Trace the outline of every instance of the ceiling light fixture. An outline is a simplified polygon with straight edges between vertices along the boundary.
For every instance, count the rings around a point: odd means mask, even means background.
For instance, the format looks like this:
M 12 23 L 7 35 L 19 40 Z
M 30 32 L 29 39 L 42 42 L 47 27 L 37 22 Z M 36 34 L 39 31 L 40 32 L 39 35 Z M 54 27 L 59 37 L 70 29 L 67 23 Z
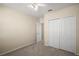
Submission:
M 36 11 L 37 11 L 40 5 L 41 6 L 47 6 L 45 4 L 41 4 L 33 3 L 30 5 L 28 6 L 32 8 Z
M 34 3 L 33 2 L 32 7 L 33 9 L 37 11 L 38 9 L 38 5 Z

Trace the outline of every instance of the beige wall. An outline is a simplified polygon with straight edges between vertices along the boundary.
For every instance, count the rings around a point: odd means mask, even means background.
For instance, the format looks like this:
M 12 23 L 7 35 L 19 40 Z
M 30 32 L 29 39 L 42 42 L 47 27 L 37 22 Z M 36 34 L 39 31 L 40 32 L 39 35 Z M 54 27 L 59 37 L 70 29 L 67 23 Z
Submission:
M 65 17 L 68 16 L 76 16 L 76 24 L 77 24 L 76 28 L 77 26 L 76 31 L 77 31 L 76 34 L 77 35 L 76 40 L 76 46 L 77 54 L 79 54 L 79 5 L 73 5 L 75 6 L 70 6 L 60 10 L 56 11 L 48 12 L 44 17 L 44 35 L 45 45 L 48 45 L 48 20 L 52 19 Z
M 36 18 L 31 16 L 28 16 L 22 13 L 23 12 L 16 11 L 12 9 L 5 7 L 0 6 L 0 54 L 10 50 L 14 49 L 23 45 L 29 45 L 34 43 L 35 39 L 35 28 Z

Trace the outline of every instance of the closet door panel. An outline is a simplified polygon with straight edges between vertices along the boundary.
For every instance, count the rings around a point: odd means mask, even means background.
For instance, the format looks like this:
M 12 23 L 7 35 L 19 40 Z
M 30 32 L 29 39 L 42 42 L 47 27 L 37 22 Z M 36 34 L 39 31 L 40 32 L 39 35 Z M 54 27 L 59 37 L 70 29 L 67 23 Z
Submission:
M 60 20 L 51 20 L 50 22 L 49 20 L 48 27 L 48 46 L 55 47 L 55 48 L 59 48 L 59 26 Z
M 71 52 L 75 53 L 76 49 L 76 21 L 75 17 L 69 17 L 65 18 L 62 18 L 61 29 L 62 33 L 61 31 L 60 40 L 60 48 Z

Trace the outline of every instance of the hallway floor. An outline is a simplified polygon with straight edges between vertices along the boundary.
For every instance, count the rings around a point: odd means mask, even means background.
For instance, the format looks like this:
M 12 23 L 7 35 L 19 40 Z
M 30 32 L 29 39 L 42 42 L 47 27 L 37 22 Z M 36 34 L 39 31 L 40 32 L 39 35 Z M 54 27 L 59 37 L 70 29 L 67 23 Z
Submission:
M 3 55 L 6 56 L 75 56 L 75 54 L 62 50 L 50 47 L 44 46 L 41 42 L 37 44 L 36 44 L 26 47 L 22 48 L 10 53 Z

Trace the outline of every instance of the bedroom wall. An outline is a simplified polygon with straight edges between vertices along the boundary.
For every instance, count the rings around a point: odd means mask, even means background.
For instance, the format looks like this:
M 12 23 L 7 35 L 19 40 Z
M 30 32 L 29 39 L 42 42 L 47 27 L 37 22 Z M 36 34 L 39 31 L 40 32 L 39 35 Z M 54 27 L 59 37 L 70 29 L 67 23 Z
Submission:
M 35 26 L 36 20 L 36 18 L 31 16 L 28 16 L 23 13 L 10 8 L 2 6 L 0 6 L 0 54 L 4 53 L 8 51 L 22 46 L 25 45 L 25 46 L 35 43 L 35 32 L 36 34 L 35 28 L 36 24 Z

